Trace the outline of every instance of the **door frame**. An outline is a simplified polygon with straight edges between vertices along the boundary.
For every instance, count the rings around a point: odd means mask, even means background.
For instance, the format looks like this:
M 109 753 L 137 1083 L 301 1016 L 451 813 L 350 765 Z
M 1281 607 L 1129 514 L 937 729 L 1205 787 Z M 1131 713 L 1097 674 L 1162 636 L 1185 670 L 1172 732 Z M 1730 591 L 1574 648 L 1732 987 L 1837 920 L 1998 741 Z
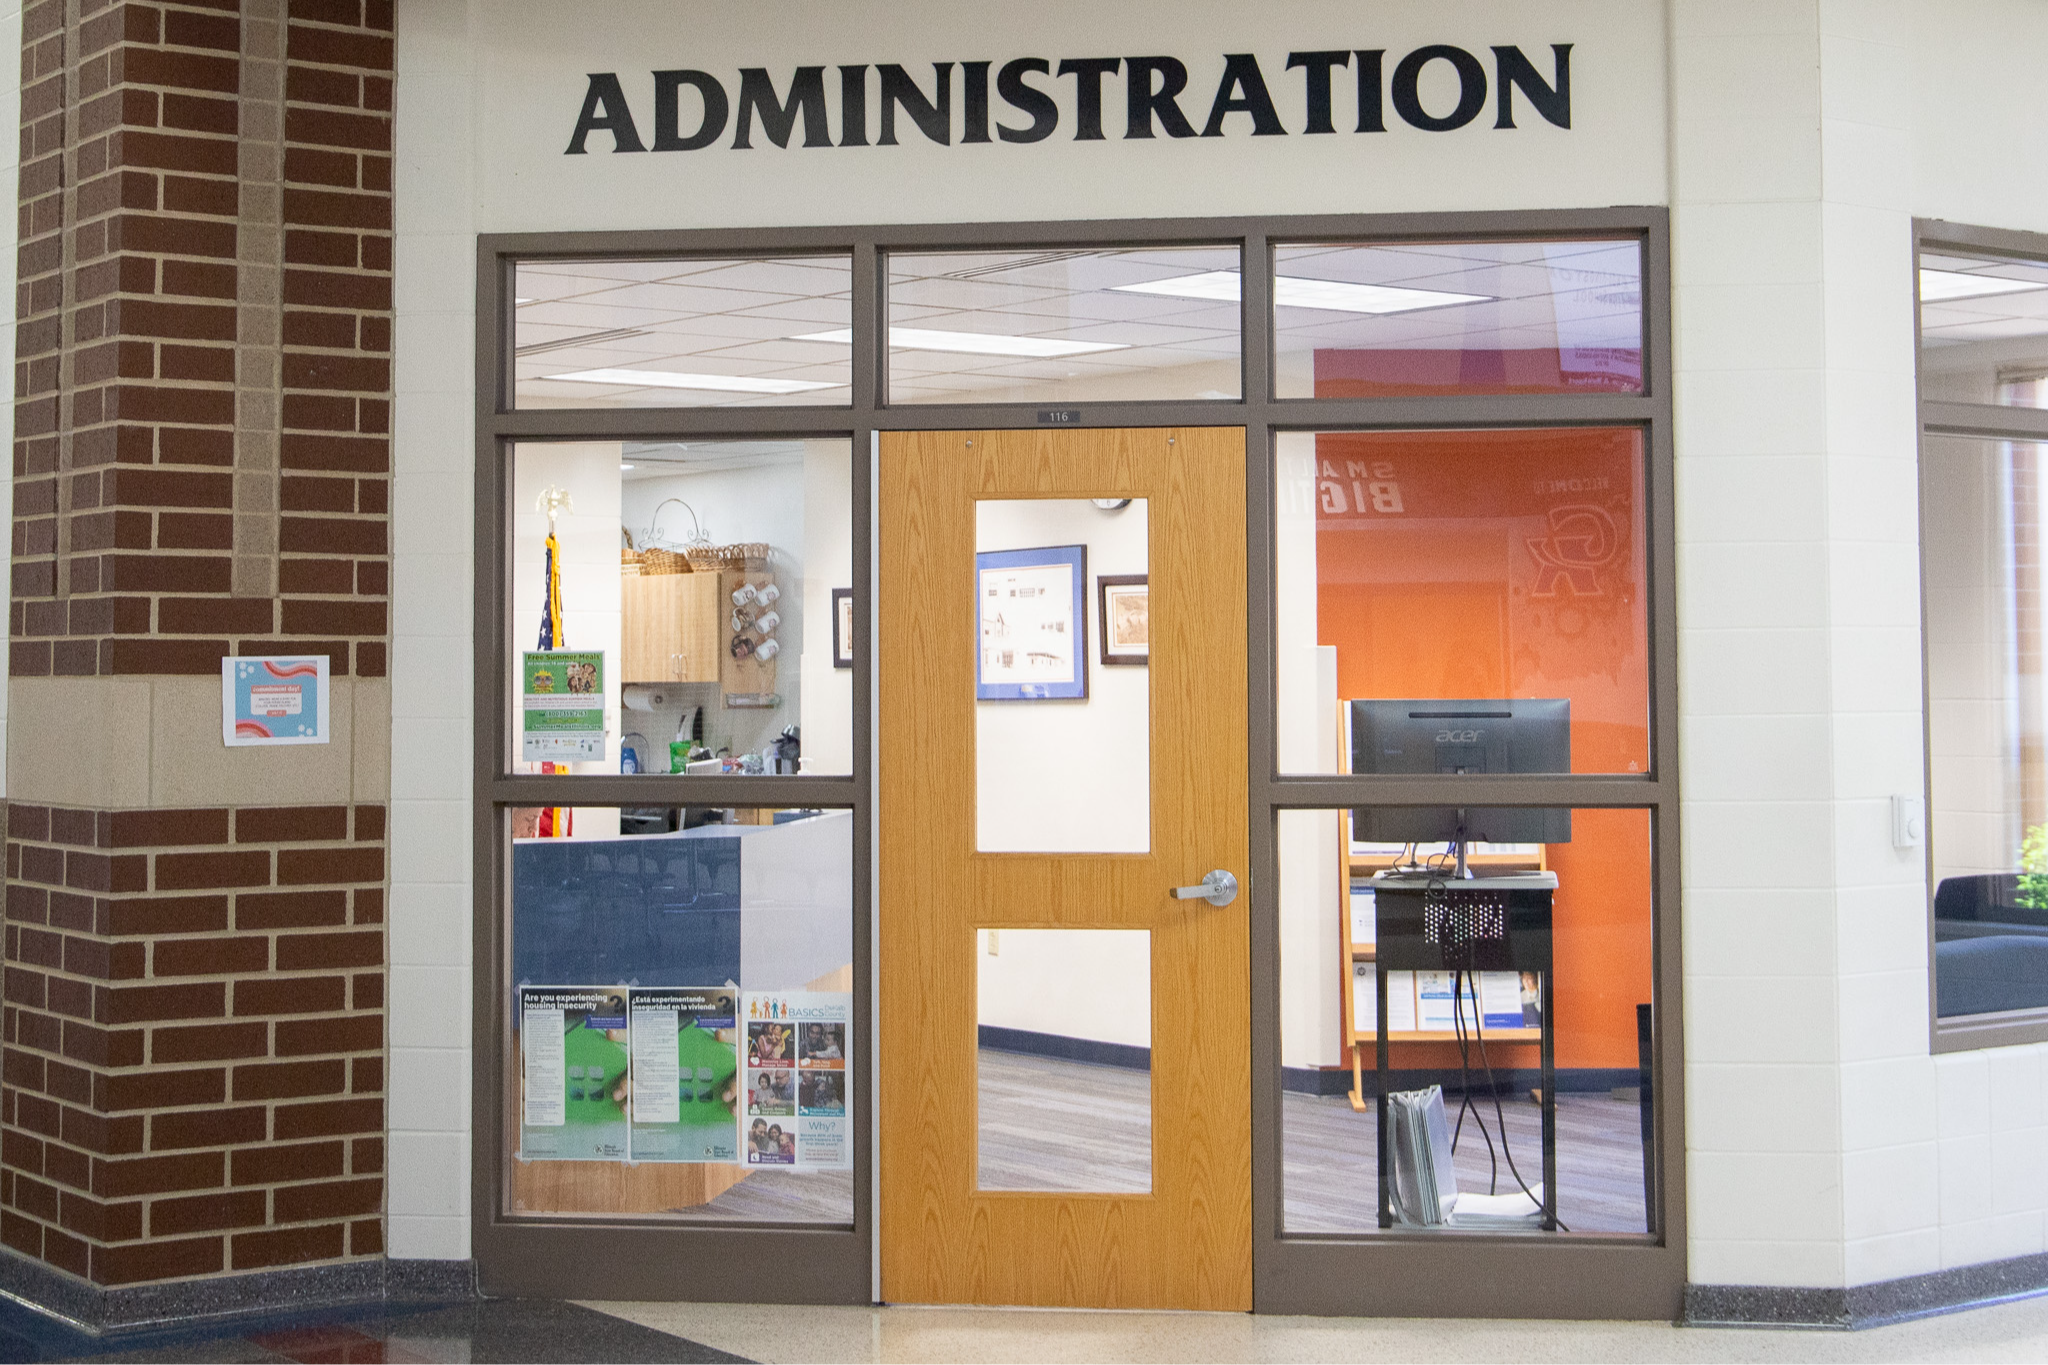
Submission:
M 1687 1273 L 1668 211 L 1659 206 L 1608 209 L 1102 220 L 479 235 L 476 254 L 474 764 L 473 782 L 472 1239 L 480 1280 L 491 1293 L 759 1301 L 763 1287 L 744 1267 L 762 1253 L 797 1273 L 776 1278 L 794 1301 L 866 1304 L 878 1294 L 874 1012 L 874 439 L 879 431 L 1078 427 L 1241 426 L 1245 429 L 1250 769 L 1254 1311 L 1325 1314 L 1666 1318 L 1677 1316 Z M 1495 1237 L 1389 1231 L 1358 1236 L 1288 1235 L 1282 1226 L 1280 993 L 1276 821 L 1282 809 L 1474 803 L 1647 809 L 1653 836 L 1655 1203 L 1651 1236 Z M 692 1225 L 510 1216 L 502 1208 L 512 1035 L 499 1007 L 506 983 L 504 809 L 515 805 L 622 804 L 800 804 L 853 810 L 856 1054 L 855 1217 L 851 1227 Z M 1630 426 L 1644 432 L 1653 762 L 1645 774 L 1444 779 L 1424 777 L 1286 776 L 1277 771 L 1274 717 L 1273 460 L 1277 432 L 1590 426 Z M 737 778 L 549 776 L 513 772 L 503 674 L 512 659 L 508 456 L 517 442 L 839 436 L 852 442 L 854 629 L 868 656 L 854 671 L 854 773 L 844 777 Z M 1326 399 L 1273 397 L 1272 250 L 1273 242 L 1569 238 L 1627 236 L 1643 242 L 1644 393 Z M 1138 248 L 1171 245 L 1239 246 L 1243 252 L 1241 393 L 1239 399 L 1065 404 L 1054 410 L 1027 403 L 889 405 L 886 369 L 886 255 L 893 250 Z M 843 253 L 851 258 L 852 386 L 847 406 L 513 409 L 513 270 L 518 260 Z

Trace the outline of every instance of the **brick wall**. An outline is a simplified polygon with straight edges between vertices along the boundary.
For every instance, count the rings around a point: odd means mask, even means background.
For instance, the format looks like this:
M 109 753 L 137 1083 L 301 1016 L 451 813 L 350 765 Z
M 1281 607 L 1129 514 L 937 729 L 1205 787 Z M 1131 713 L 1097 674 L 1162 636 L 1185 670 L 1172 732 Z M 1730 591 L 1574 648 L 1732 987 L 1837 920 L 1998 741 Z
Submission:
M 11 671 L 16 676 L 214 673 L 223 653 L 328 652 L 335 676 L 386 673 L 390 354 L 391 2 L 383 0 L 292 0 L 278 33 L 283 47 L 282 133 L 243 128 L 241 90 L 244 22 L 233 0 L 184 5 L 81 3 L 84 21 L 65 27 L 65 0 L 40 0 L 25 9 Z M 241 230 L 243 164 L 281 144 L 277 214 Z M 271 554 L 276 559 L 275 594 L 235 595 L 235 560 Z M 244 276 L 276 274 L 276 310 L 242 300 Z M 279 336 L 252 335 L 240 325 L 242 311 L 281 313 Z
M 103 1285 L 381 1253 L 384 1155 L 384 806 L 98 811 L 13 805 L 8 809 L 4 1087 L 0 1094 L 0 1243 Z
M 24 724 L 60 725 L 91 746 L 85 689 L 139 677 L 195 714 L 224 654 L 326 653 L 362 732 L 386 671 L 388 645 L 392 0 L 33 0 L 25 6 L 10 644 L 14 746 Z M 8 810 L 0 1081 L 0 1245 L 104 1286 L 375 1255 L 382 1251 L 385 778 L 348 779 L 346 804 L 309 806 L 289 749 L 218 769 L 223 787 L 177 797 L 178 809 L 135 809 L 136 799 L 37 792 L 35 772 L 15 776 Z

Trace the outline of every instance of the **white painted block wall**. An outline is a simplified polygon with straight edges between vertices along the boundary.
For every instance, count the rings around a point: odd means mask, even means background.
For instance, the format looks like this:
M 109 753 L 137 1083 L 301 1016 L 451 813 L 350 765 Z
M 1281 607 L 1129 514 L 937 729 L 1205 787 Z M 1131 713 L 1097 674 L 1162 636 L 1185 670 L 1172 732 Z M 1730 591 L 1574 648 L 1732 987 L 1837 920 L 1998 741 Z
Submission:
M 467 1258 L 470 1254 L 472 623 L 472 557 L 475 252 L 471 182 L 473 50 L 464 3 L 407 3 L 398 19 L 396 90 L 393 567 L 391 887 L 389 930 L 390 1174 L 387 1190 L 388 1246 L 392 1258 Z
M 1672 12 L 1671 131 L 1685 832 L 1690 1279 L 1701 1284 L 1852 1285 L 2043 1249 L 2042 1047 L 1931 1057 L 1927 1032 L 1926 884 L 1920 854 L 1890 847 L 1889 795 L 1922 790 L 1920 651 L 1911 227 L 1915 214 L 2039 230 L 2048 226 L 2038 181 L 1994 204 L 1979 147 L 1989 139 L 2021 159 L 2042 140 L 2021 91 L 1981 69 L 1994 50 L 2039 50 L 2048 16 L 2035 6 L 1837 3 L 1734 5 L 1678 0 Z
M 1920 789 L 1910 236 L 1913 215 L 2048 232 L 2048 133 L 2034 105 L 2048 9 L 2029 1 L 1667 0 L 1661 36 L 1643 6 L 1520 6 L 1517 23 L 1583 27 L 1584 146 L 1612 132 L 1617 111 L 1641 134 L 1668 97 L 1667 137 L 1601 142 L 1598 157 L 1532 155 L 1476 175 L 1402 158 L 1358 179 L 1299 174 L 1169 178 L 1152 213 L 1498 209 L 1669 202 L 1673 210 L 1682 711 L 1690 1278 L 1701 1283 L 1835 1286 L 2042 1250 L 2048 1199 L 2042 1102 L 2048 1046 L 1929 1056 L 1923 874 L 1888 844 L 1888 796 Z M 445 509 L 471 505 L 473 233 L 480 228 L 699 226 L 726 201 L 680 179 L 646 196 L 534 196 L 508 146 L 553 176 L 567 169 L 530 135 L 537 82 L 603 68 L 587 14 L 525 4 L 408 0 L 399 39 L 392 975 L 392 1254 L 410 1257 L 468 1254 L 470 564 L 466 523 L 452 528 Z M 864 222 L 902 215 L 958 219 L 964 201 L 999 219 L 1131 210 L 1126 180 L 1102 174 L 1098 159 L 1058 205 L 1028 175 L 890 206 L 887 177 L 836 186 L 824 200 Z M 1183 17 L 1189 41 L 1351 22 L 1349 7 L 1304 5 L 1281 20 L 1222 4 Z M 774 183 L 739 211 L 765 223 L 816 220 L 818 190 Z M 1483 29 L 1498 6 L 1433 6 L 1430 22 Z M 705 32 L 707 65 L 773 35 Z M 976 40 L 1036 50 L 1031 35 L 1002 29 Z M 928 151 L 904 149 L 919 175 L 945 173 Z M 1056 27 L 1087 30 L 1087 15 L 1061 7 Z M 950 41 L 948 19 L 930 14 L 930 42 Z

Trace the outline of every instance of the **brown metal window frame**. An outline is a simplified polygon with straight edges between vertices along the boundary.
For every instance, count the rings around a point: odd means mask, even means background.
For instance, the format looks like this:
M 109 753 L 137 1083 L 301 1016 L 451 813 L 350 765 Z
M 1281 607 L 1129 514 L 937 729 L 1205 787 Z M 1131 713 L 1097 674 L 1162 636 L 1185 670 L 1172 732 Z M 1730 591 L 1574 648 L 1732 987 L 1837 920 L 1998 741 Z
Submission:
M 1985 404 L 1927 400 L 1922 375 L 1924 354 L 1919 325 L 1919 263 L 1926 251 L 1953 251 L 1965 254 L 2013 257 L 2048 263 L 2048 235 L 1964 225 L 1937 220 L 1915 220 L 1913 247 L 1916 389 L 1920 444 L 1921 608 L 1924 852 L 1927 905 L 1928 1020 L 1931 1050 L 1936 1054 L 2048 1041 L 2048 1007 L 1942 1019 L 1938 1014 L 1934 904 L 1931 686 L 1928 681 L 1927 634 L 1928 607 L 1925 586 L 1925 440 L 1929 435 L 2048 443 L 2048 410 Z
M 876 1299 L 873 1027 L 855 1030 L 855 1211 L 851 1227 L 510 1216 L 505 1212 L 508 1076 L 505 807 L 540 805 L 804 805 L 853 811 L 856 1017 L 873 1021 L 874 845 L 873 659 L 854 671 L 854 772 L 840 777 L 547 776 L 512 772 L 504 670 L 510 666 L 509 457 L 515 444 L 583 440 L 840 437 L 852 442 L 854 633 L 870 640 L 874 575 L 872 445 L 880 431 L 1037 427 L 1040 403 L 889 405 L 885 370 L 888 253 L 1221 245 L 1242 250 L 1240 397 L 1212 400 L 1059 403 L 1062 424 L 1091 427 L 1240 426 L 1246 431 L 1251 867 L 1254 1266 L 1256 1311 L 1322 1314 L 1673 1318 L 1685 1283 L 1676 656 L 1667 212 L 1657 207 L 1596 210 L 487 235 L 478 238 L 476 339 L 474 928 L 473 1239 L 481 1284 L 492 1294 L 866 1304 Z M 1416 1234 L 1292 1235 L 1283 1232 L 1276 820 L 1287 809 L 1475 803 L 1645 809 L 1652 821 L 1654 906 L 1656 1197 L 1649 1236 Z M 1276 432 L 1628 426 L 1645 433 L 1652 731 L 1650 771 L 1639 774 L 1441 778 L 1279 774 L 1274 724 L 1273 447 Z M 1273 398 L 1272 248 L 1276 243 L 1572 240 L 1601 236 L 1643 243 L 1643 393 L 1345 399 Z M 517 261 L 539 259 L 840 255 L 852 257 L 852 389 L 848 405 L 515 409 L 512 280 Z M 779 1268 L 765 1282 L 750 1266 Z

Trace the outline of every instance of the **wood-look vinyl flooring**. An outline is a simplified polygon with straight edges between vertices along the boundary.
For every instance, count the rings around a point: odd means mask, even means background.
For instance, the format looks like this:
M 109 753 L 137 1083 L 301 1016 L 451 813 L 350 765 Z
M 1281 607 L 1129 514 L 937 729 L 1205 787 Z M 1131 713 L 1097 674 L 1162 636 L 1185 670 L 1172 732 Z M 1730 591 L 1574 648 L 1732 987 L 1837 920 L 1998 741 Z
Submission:
M 1149 1188 L 1149 1073 L 983 1049 L 980 1053 L 980 1187 L 987 1189 L 1139 1193 Z M 1376 1115 L 1353 1111 L 1346 1097 L 1283 1096 L 1287 1230 L 1294 1232 L 1364 1232 L 1377 1230 Z M 1645 1228 L 1638 1104 L 1601 1095 L 1564 1094 L 1558 1098 L 1559 1217 L 1571 1231 L 1641 1233 Z M 1501 1112 L 1516 1165 L 1532 1186 L 1541 1179 L 1540 1110 L 1526 1099 L 1502 1097 Z M 1455 1156 L 1461 1188 L 1482 1193 L 1489 1189 L 1487 1149 L 1469 1120 Z M 1504 1194 L 1517 1188 L 1504 1160 L 1496 1189 Z M 1488 1129 L 1499 1140 L 1491 1103 L 1483 1111 Z M 1448 1115 L 1456 1122 L 1455 1098 Z
M 1075 1062 L 983 1048 L 978 1050 L 978 1187 L 984 1190 L 1051 1192 L 1143 1193 L 1151 1189 L 1152 1120 L 1149 1071 Z
M 1352 1233 L 1378 1230 L 1376 1105 L 1357 1113 L 1345 1095 L 1327 1097 L 1288 1093 L 1283 1098 L 1284 1198 L 1286 1230 L 1297 1233 Z M 1559 1220 L 1573 1232 L 1642 1233 L 1646 1230 L 1639 1107 L 1634 1100 L 1613 1100 L 1604 1094 L 1561 1094 L 1556 1102 Z M 1524 1095 L 1501 1097 L 1501 1116 L 1506 1120 L 1508 1145 L 1523 1179 L 1533 1188 L 1542 1176 L 1540 1109 Z M 1454 1159 L 1461 1191 L 1489 1192 L 1487 1148 L 1468 1119 Z M 1511 1193 L 1518 1188 L 1505 1160 L 1499 1163 L 1497 1193 Z M 1480 1110 L 1497 1147 L 1500 1141 L 1491 1100 Z M 1446 1096 L 1446 1118 L 1457 1123 L 1457 1099 Z
M 854 1222 L 854 1187 L 852 1170 L 794 1171 L 757 1170 L 713 1200 L 701 1206 L 674 1210 L 672 1214 L 689 1218 L 848 1225 Z
M 1141 1193 L 1150 1188 L 1152 1130 L 1148 1072 L 983 1049 L 978 1052 L 979 1184 L 985 1190 Z M 1286 1229 L 1296 1233 L 1358 1233 L 1377 1230 L 1376 1117 L 1352 1110 L 1346 1096 L 1283 1095 L 1283 1132 Z M 1640 1233 L 1645 1230 L 1639 1112 L 1635 1101 L 1566 1093 L 1557 1102 L 1560 1218 L 1574 1232 Z M 848 1224 L 854 1220 L 852 1171 L 793 1172 L 758 1171 L 707 1205 L 675 1212 L 691 1218 Z M 1531 1185 L 1541 1178 L 1540 1111 L 1525 1098 L 1501 1098 L 1515 1162 Z M 1488 1189 L 1488 1153 L 1468 1122 L 1456 1158 L 1461 1188 L 1483 1193 Z M 1497 1188 L 1504 1193 L 1516 1188 L 1503 1161 Z M 1495 1119 L 1490 1102 L 1483 1111 L 1490 1130 Z M 1456 1100 L 1451 1099 L 1447 1113 L 1456 1122 Z

